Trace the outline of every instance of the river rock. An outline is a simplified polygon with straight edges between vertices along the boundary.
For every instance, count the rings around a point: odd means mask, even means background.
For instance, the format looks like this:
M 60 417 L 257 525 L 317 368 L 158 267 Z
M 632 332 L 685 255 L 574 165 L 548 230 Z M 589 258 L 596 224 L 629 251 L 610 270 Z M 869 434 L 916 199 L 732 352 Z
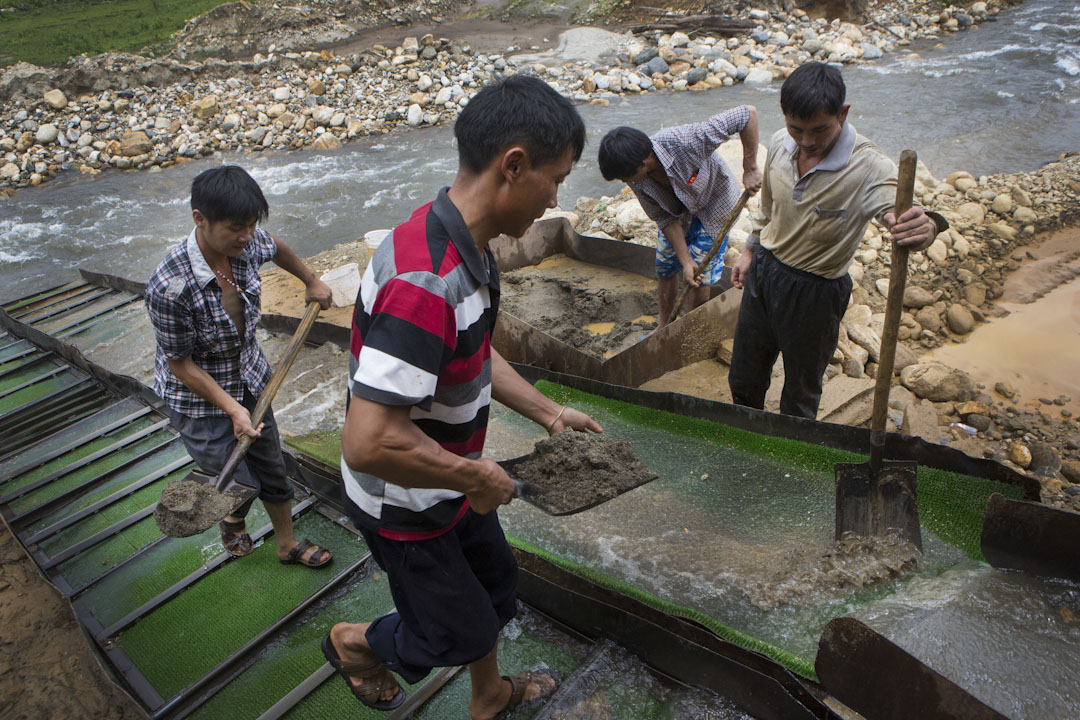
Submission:
M 745 84 L 752 87 L 761 87 L 770 85 L 773 81 L 773 77 L 770 71 L 758 68 L 755 68 L 749 72 L 744 80 Z
M 1040 476 L 1049 477 L 1054 477 L 1062 465 L 1061 458 L 1053 447 L 1043 441 L 1034 441 L 1027 446 L 1031 456 L 1030 470 Z
M 408 125 L 415 127 L 421 125 L 423 118 L 422 108 L 417 104 L 412 104 L 408 109 L 406 118 Z
M 1034 223 L 1037 219 L 1035 212 L 1030 207 L 1021 206 L 1016 208 L 1013 214 L 1013 219 L 1018 222 L 1024 224 Z
M 982 224 L 985 219 L 985 210 L 981 203 L 973 202 L 968 202 L 959 206 L 956 211 L 964 218 L 976 224 Z
M 633 64 L 639 66 L 648 63 L 654 58 L 659 57 L 659 52 L 658 48 L 650 46 L 643 49 L 633 57 Z
M 1080 461 L 1074 460 L 1066 460 L 1061 464 L 1060 471 L 1062 476 L 1071 483 L 1076 484 L 1080 484 Z
M 1032 204 L 1031 195 L 1025 190 L 1018 186 L 1013 186 L 1011 189 L 1011 200 L 1017 205 L 1026 207 L 1030 207 Z
M 883 54 L 882 50 L 873 44 L 867 43 L 861 43 L 859 46 L 863 54 L 863 58 L 869 60 L 881 58 Z
M 7 180 L 16 180 L 20 175 L 20 169 L 18 165 L 12 162 L 9 162 L 0 167 L 0 178 Z
M 987 13 L 987 3 L 980 0 L 979 2 L 975 2 L 970 6 L 969 10 L 974 17 L 984 17 Z
M 334 108 L 327 106 L 319 106 L 314 108 L 311 115 L 312 119 L 320 126 L 328 126 L 334 114 Z
M 690 40 L 689 36 L 681 31 L 677 31 L 671 34 L 670 43 L 672 47 L 684 47 L 689 44 Z
M 667 62 L 662 57 L 656 56 L 649 61 L 645 66 L 643 73 L 647 75 L 662 74 L 668 72 L 670 68 Z
M 1009 242 L 1013 241 L 1017 233 L 1016 229 L 1003 222 L 998 222 L 987 225 L 987 228 L 1004 241 Z
M 1021 443 L 1015 443 L 1008 447 L 1006 458 L 1021 468 L 1026 469 L 1031 465 L 1032 458 L 1030 450 L 1026 446 Z
M 921 308 L 934 303 L 936 299 L 933 293 L 921 287 L 913 285 L 909 285 L 905 287 L 903 302 L 904 307 L 917 308 Z
M 153 148 L 153 144 L 149 137 L 145 132 L 141 131 L 131 131 L 125 132 L 120 141 L 119 152 L 121 156 L 129 158 L 152 152 Z
M 910 366 L 918 364 L 918 358 L 914 351 L 906 345 L 902 343 L 898 343 L 895 350 L 894 363 L 894 374 L 900 374 L 902 370 Z
M 848 335 L 852 342 L 866 350 L 871 361 L 878 362 L 879 360 L 881 340 L 879 335 L 867 325 L 865 326 L 853 324 L 846 328 Z
M 901 427 L 901 432 L 907 436 L 920 437 L 932 443 L 940 443 L 940 431 L 938 427 L 937 414 L 932 402 L 925 399 L 909 402 L 905 405 Z
M 969 397 L 975 393 L 975 386 L 971 377 L 963 371 L 937 363 L 918 363 L 907 367 L 901 373 L 901 383 L 918 396 L 936 402 L 955 401 Z
M 948 250 L 945 244 L 941 238 L 935 238 L 930 247 L 925 250 L 926 256 L 937 265 L 945 265 L 948 257 Z
M 615 223 L 618 230 L 623 236 L 631 238 L 646 229 L 652 221 L 641 207 L 637 200 L 633 199 L 625 202 L 619 207 L 615 214 Z
M 35 134 L 35 141 L 39 144 L 43 145 L 52 143 L 56 141 L 59 135 L 59 131 L 56 125 L 47 123 L 39 126 Z
M 194 101 L 191 106 L 191 111 L 197 118 L 206 119 L 213 117 L 218 111 L 218 98 L 214 95 L 208 95 Z
M 965 300 L 971 305 L 975 307 L 980 307 L 985 303 L 987 294 L 986 286 L 981 283 L 973 283 L 964 288 L 964 292 Z
M 957 25 L 960 29 L 964 29 L 968 28 L 973 24 L 973 20 L 971 16 L 964 12 L 957 12 L 955 18 Z
M 313 150 L 321 151 L 332 150 L 341 147 L 341 142 L 339 138 L 331 132 L 324 132 L 310 145 Z
M 953 242 L 953 250 L 960 259 L 966 258 L 971 253 L 971 244 L 964 236 L 958 235 Z
M 872 315 L 872 311 L 869 306 L 862 304 L 853 304 L 848 308 L 843 317 L 842 323 L 846 328 L 849 324 L 863 326 L 869 326 Z
M 951 304 L 946 311 L 947 322 L 950 330 L 957 334 L 969 334 L 974 328 L 975 322 L 972 314 L 965 306 L 958 304 Z
M 704 80 L 707 75 L 707 69 L 700 67 L 693 67 L 687 73 L 687 80 L 688 84 L 693 85 Z
M 43 97 L 44 101 L 54 110 L 63 110 L 68 104 L 68 100 L 64 93 L 58 89 L 52 89 L 45 93 Z
M 291 96 L 291 88 L 284 86 L 275 88 L 272 93 L 272 98 L 275 103 L 283 103 L 289 100 Z
M 1013 203 L 1012 196 L 1009 194 L 1003 193 L 996 195 L 991 205 L 991 209 L 1000 215 L 1007 215 L 1012 211 Z

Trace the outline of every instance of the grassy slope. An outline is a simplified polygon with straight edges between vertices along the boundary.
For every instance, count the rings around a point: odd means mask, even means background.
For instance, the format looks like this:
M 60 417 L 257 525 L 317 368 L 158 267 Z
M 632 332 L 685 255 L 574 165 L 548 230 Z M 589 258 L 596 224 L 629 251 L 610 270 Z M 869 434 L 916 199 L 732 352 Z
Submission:
M 83 53 L 95 54 L 111 50 L 139 51 L 144 47 L 161 48 L 170 44 L 171 34 L 182 28 L 187 20 L 222 4 L 221 0 L 0 0 L 0 9 L 16 8 L 14 12 L 0 12 L 0 66 L 9 65 L 21 60 L 41 65 L 64 63 L 69 57 Z

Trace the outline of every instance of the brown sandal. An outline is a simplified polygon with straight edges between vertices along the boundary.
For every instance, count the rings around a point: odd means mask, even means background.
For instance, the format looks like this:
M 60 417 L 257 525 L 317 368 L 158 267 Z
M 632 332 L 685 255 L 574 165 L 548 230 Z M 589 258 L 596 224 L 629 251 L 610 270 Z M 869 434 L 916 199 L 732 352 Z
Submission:
M 346 683 L 353 695 L 367 707 L 383 711 L 392 710 L 400 706 L 406 699 L 406 694 L 386 667 L 372 652 L 370 661 L 359 663 L 347 663 L 342 661 L 333 644 L 330 633 L 326 633 L 321 644 L 323 655 Z M 383 692 L 393 688 L 398 691 L 390 700 L 379 700 Z M 362 681 L 360 684 L 353 684 L 350 675 L 359 675 Z M 387 675 L 391 679 L 387 683 Z
M 245 520 L 236 521 L 222 520 L 219 524 L 223 546 L 232 556 L 241 557 L 250 554 L 253 550 L 253 541 L 251 537 L 245 530 Z
M 305 538 L 296 544 L 288 553 L 285 559 L 279 559 L 281 563 L 285 565 L 300 564 L 312 568 L 319 568 L 329 563 L 332 559 L 332 554 L 328 550 L 317 545 Z M 305 560 L 303 556 L 305 552 L 312 547 L 318 548 Z
M 535 670 L 524 671 L 513 677 L 507 676 L 501 677 L 510 683 L 512 690 L 511 695 L 506 705 L 492 720 L 500 720 L 509 717 L 511 713 L 523 704 L 527 705 L 549 698 L 559 686 L 561 678 L 558 672 L 552 669 L 543 668 Z M 527 700 L 523 699 L 529 683 L 535 683 L 543 690 L 544 686 L 543 679 L 550 678 L 553 682 L 551 689 L 534 698 Z

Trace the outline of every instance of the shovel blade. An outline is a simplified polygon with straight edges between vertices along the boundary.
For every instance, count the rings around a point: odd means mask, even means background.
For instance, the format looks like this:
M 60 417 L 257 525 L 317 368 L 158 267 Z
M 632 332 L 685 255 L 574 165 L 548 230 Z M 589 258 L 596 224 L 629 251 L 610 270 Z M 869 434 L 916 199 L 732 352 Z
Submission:
M 892 528 L 922 551 L 922 544 L 917 501 L 917 463 L 908 461 L 884 461 L 876 474 L 868 463 L 839 463 L 835 464 L 836 492 L 835 507 L 836 539 L 840 539 L 845 532 L 866 537 L 884 535 Z
M 182 479 L 170 482 L 163 491 L 154 513 L 155 522 L 162 533 L 170 537 L 188 537 L 203 532 L 218 523 L 253 497 L 258 489 L 231 479 L 219 493 L 217 489 L 218 477 L 199 470 L 194 470 Z

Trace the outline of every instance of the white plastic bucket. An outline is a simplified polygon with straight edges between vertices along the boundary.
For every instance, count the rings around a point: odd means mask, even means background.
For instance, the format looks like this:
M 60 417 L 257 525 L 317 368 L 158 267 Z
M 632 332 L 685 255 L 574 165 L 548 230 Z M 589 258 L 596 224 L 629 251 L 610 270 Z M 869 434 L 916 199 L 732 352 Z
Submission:
M 385 229 L 380 229 L 378 230 L 373 230 L 365 233 L 364 238 L 365 244 L 372 250 L 377 249 L 381 243 L 391 232 L 391 230 Z
M 338 307 L 354 306 L 361 283 L 361 277 L 358 265 L 354 263 L 348 263 L 327 272 L 319 278 L 332 289 L 332 303 Z

